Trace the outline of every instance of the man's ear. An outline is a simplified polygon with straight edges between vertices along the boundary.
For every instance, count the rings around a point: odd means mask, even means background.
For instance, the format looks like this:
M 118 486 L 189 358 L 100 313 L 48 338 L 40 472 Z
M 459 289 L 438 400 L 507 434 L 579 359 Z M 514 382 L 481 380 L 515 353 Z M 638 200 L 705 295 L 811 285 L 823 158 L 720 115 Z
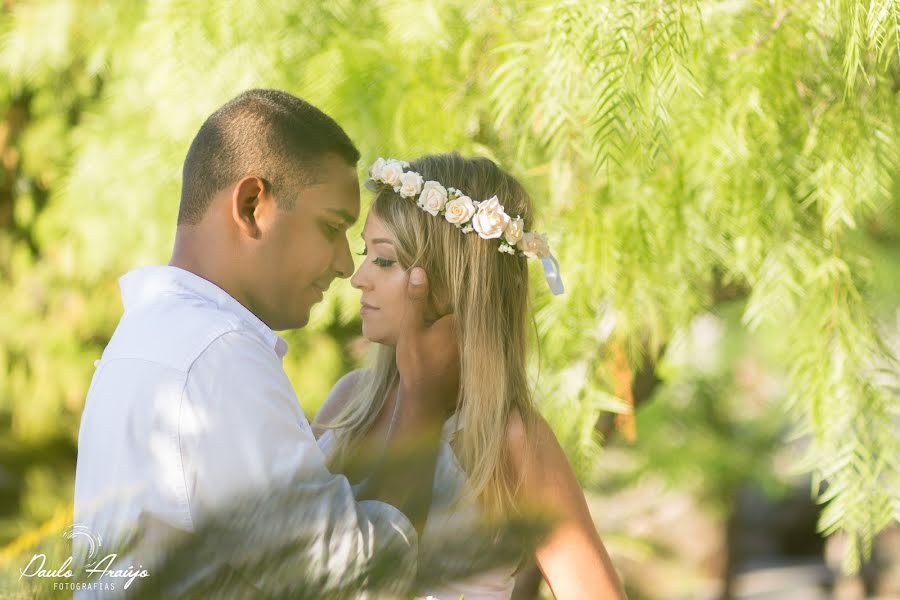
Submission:
M 265 215 L 272 209 L 273 199 L 271 195 L 271 187 L 264 179 L 254 176 L 247 176 L 238 181 L 232 191 L 231 204 L 231 210 L 232 218 L 241 233 L 253 239 L 258 239 L 262 232 L 260 221 L 265 219 Z

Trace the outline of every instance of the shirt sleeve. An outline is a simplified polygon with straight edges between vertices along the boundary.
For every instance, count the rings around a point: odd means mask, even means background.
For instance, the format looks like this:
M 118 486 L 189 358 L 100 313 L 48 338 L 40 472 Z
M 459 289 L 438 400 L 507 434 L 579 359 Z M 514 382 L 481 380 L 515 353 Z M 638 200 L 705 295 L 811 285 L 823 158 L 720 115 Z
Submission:
M 325 592 L 351 581 L 361 581 L 387 561 L 398 583 L 414 575 L 418 536 L 408 518 L 394 506 L 372 500 L 357 502 L 349 482 L 343 475 L 331 474 L 276 353 L 251 334 L 235 330 L 215 339 L 193 364 L 187 376 L 178 418 L 179 447 L 187 502 L 195 531 L 242 505 L 243 513 L 227 516 L 233 526 L 235 518 L 242 519 L 255 544 L 245 544 L 245 552 L 275 551 L 291 577 L 316 581 Z M 280 584 L 271 573 L 259 575 L 257 586 L 274 590 Z

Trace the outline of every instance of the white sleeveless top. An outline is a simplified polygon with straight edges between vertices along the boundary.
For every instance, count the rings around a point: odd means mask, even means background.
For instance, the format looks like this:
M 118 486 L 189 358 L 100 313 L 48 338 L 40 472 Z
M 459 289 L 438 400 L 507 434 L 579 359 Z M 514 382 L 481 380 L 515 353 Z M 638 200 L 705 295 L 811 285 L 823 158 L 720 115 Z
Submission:
M 419 541 L 420 546 L 427 546 L 438 531 L 459 530 L 473 524 L 480 510 L 474 501 L 468 500 L 453 505 L 462 492 L 465 481 L 465 475 L 449 442 L 460 428 L 457 424 L 457 415 L 453 414 L 444 424 L 436 462 L 432 498 L 425 526 Z M 513 575 L 516 564 L 484 572 L 462 582 L 447 583 L 438 590 L 429 590 L 422 596 L 442 600 L 458 600 L 461 596 L 468 600 L 510 600 L 515 582 Z M 328 429 L 318 438 L 318 445 L 328 459 L 335 450 L 336 440 L 334 430 Z

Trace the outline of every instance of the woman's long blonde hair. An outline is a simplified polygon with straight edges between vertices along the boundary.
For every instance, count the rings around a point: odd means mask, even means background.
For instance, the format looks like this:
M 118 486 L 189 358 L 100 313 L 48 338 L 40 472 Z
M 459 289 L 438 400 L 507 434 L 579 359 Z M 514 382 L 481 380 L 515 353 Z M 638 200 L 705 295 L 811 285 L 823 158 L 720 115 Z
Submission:
M 407 271 L 416 265 L 426 269 L 433 298 L 456 314 L 459 326 L 460 386 L 458 409 L 461 427 L 453 444 L 467 476 L 467 497 L 477 499 L 489 515 L 515 509 L 513 500 L 519 482 L 512 475 L 506 432 L 511 411 L 518 410 L 525 425 L 527 443 L 534 413 L 526 372 L 526 354 L 529 307 L 527 259 L 498 252 L 499 240 L 482 240 L 477 233 L 464 234 L 443 218 L 432 216 L 385 185 L 377 194 L 371 209 L 397 239 L 397 262 Z M 520 183 L 486 158 L 465 158 L 455 154 L 428 155 L 411 162 L 410 168 L 429 180 L 460 189 L 474 200 L 484 200 L 496 195 L 507 214 L 523 218 L 525 231 L 531 229 L 533 214 L 531 201 Z M 398 378 L 394 347 L 376 344 L 372 364 L 363 373 L 344 408 L 333 422 L 321 426 L 341 429 L 337 450 L 332 456 L 332 467 L 337 467 L 355 442 L 372 428 L 383 407 L 387 393 Z

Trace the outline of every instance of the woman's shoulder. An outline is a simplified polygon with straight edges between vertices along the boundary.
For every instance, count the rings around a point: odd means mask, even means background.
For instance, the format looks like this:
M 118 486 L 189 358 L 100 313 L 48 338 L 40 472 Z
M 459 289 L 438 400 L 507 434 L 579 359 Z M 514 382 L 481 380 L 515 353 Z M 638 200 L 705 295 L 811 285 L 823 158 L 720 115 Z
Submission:
M 524 413 L 518 409 L 513 409 L 510 413 L 506 428 L 506 440 L 509 459 L 517 477 L 524 483 L 536 480 L 541 480 L 557 469 L 570 469 L 568 460 L 551 427 L 539 412 L 533 409 Z
M 518 408 L 512 408 L 507 420 L 506 433 L 507 442 L 511 450 L 522 452 L 528 444 L 540 446 L 550 443 L 556 443 L 556 438 L 551 427 L 539 412 L 535 409 L 522 410 Z
M 314 433 L 317 438 L 326 430 L 326 426 L 333 422 L 338 416 L 346 405 L 350 398 L 354 388 L 364 374 L 364 369 L 356 369 L 345 374 L 335 383 L 313 420 L 312 427 Z

